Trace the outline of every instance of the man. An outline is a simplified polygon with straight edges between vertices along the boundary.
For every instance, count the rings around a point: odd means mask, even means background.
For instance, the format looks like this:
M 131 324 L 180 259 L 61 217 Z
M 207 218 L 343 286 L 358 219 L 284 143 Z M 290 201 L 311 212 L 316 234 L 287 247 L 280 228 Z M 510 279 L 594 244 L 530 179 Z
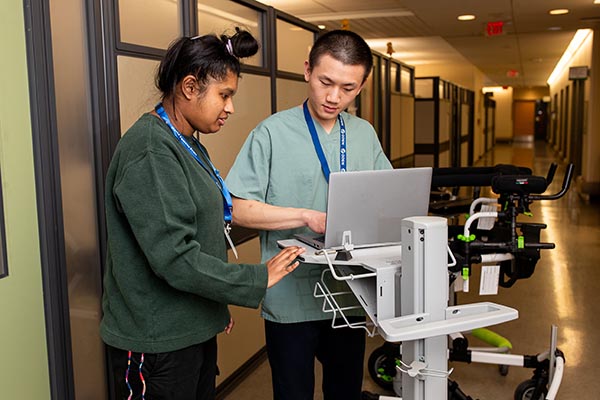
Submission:
M 304 104 L 271 116 L 259 124 L 250 134 L 225 181 L 233 194 L 233 223 L 260 230 L 262 257 L 266 259 L 277 252 L 277 240 L 291 238 L 294 233 L 324 232 L 329 171 L 388 169 L 392 167 L 383 153 L 373 127 L 366 121 L 344 112 L 360 92 L 372 68 L 372 55 L 369 47 L 361 37 L 350 31 L 337 30 L 326 33 L 316 41 L 305 64 L 305 79 L 308 84 L 308 99 Z M 363 329 L 332 329 L 331 314 L 322 313 L 322 301 L 313 297 L 314 284 L 319 280 L 323 265 L 304 265 L 268 291 L 262 306 L 269 359 L 272 371 L 274 398 L 278 400 L 312 399 L 314 391 L 314 358 L 318 359 L 323 365 L 323 391 L 325 400 L 359 400 L 362 385 L 365 334 Z

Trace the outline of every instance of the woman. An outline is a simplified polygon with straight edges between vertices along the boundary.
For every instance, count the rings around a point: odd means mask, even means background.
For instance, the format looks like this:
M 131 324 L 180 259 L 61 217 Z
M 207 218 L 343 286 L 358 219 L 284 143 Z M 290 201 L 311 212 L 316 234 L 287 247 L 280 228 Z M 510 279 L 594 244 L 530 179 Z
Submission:
M 240 67 L 238 58 L 251 56 L 257 52 L 258 44 L 250 33 L 238 29 L 232 37 L 211 35 L 179 39 L 170 46 L 157 73 L 157 86 L 162 93 L 162 100 L 152 112 L 143 115 L 120 140 L 108 170 L 105 196 L 108 240 L 101 335 L 107 345 L 115 395 L 119 399 L 213 399 L 215 395 L 216 355 L 216 334 L 224 330 L 229 334 L 233 325 L 226 304 L 257 308 L 269 288 L 297 267 L 296 257 L 304 250 L 297 247 L 283 250 L 264 265 L 228 264 L 226 239 L 231 218 L 231 197 L 217 170 L 213 166 L 205 149 L 193 135 L 197 132 L 208 134 L 218 132 L 234 109 L 232 99 L 237 89 Z

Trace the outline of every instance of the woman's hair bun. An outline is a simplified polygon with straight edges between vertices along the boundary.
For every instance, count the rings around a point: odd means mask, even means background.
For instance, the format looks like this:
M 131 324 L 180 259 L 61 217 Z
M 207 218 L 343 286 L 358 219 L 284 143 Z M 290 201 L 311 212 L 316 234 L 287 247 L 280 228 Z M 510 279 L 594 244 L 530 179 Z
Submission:
M 221 36 L 221 40 L 227 45 L 230 40 L 231 44 L 231 49 L 235 57 L 242 58 L 250 57 L 256 54 L 259 48 L 259 44 L 257 40 L 253 37 L 251 33 L 238 27 L 235 27 L 236 32 L 233 36 L 229 37 L 225 35 Z

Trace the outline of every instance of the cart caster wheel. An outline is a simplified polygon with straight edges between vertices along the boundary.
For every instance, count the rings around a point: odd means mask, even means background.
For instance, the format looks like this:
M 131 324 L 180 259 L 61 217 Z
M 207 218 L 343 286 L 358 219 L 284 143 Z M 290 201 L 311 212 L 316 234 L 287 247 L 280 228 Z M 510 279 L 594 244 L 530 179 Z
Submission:
M 499 368 L 499 372 L 501 376 L 507 376 L 509 371 L 509 366 L 507 365 L 499 365 L 498 368 Z
M 393 380 L 396 374 L 396 359 L 400 357 L 399 350 L 399 345 L 394 346 L 384 345 L 374 350 L 369 357 L 368 362 L 368 370 L 370 375 L 374 382 L 384 389 L 392 391 L 393 389 Z
M 366 391 L 363 391 L 361 395 L 361 400 L 378 400 L 380 396 L 377 394 Z
M 534 397 L 535 391 L 536 391 L 537 381 L 532 379 L 525 381 L 518 385 L 515 391 L 514 398 L 516 400 L 544 400 L 547 393 L 547 389 L 543 387 L 542 393 L 540 393 Z

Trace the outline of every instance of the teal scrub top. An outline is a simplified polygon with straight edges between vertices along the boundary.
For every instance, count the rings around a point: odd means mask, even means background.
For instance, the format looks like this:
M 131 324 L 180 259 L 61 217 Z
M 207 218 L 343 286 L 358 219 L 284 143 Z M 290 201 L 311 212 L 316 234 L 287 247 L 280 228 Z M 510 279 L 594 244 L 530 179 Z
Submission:
M 226 178 L 226 183 L 233 195 L 239 198 L 258 201 L 277 206 L 303 208 L 325 211 L 328 185 L 325 178 L 300 106 L 277 113 L 264 120 L 249 135 Z M 262 316 L 268 320 L 281 323 L 288 323 L 328 319 L 332 316 L 322 311 L 323 299 L 316 299 L 313 294 L 316 282 L 320 280 L 324 265 L 303 264 L 268 291 L 262 305 Z M 386 169 L 392 169 L 391 164 L 383 152 L 374 129 L 367 121 L 343 111 L 342 115 L 347 131 L 347 171 Z M 340 146 L 340 129 L 338 120 L 329 134 L 315 121 L 318 136 L 332 173 L 339 170 Z M 279 252 L 276 241 L 292 238 L 294 233 L 311 233 L 310 228 L 303 228 L 273 231 L 260 231 L 262 262 L 266 261 Z M 345 284 L 337 282 L 339 287 L 348 290 Z

